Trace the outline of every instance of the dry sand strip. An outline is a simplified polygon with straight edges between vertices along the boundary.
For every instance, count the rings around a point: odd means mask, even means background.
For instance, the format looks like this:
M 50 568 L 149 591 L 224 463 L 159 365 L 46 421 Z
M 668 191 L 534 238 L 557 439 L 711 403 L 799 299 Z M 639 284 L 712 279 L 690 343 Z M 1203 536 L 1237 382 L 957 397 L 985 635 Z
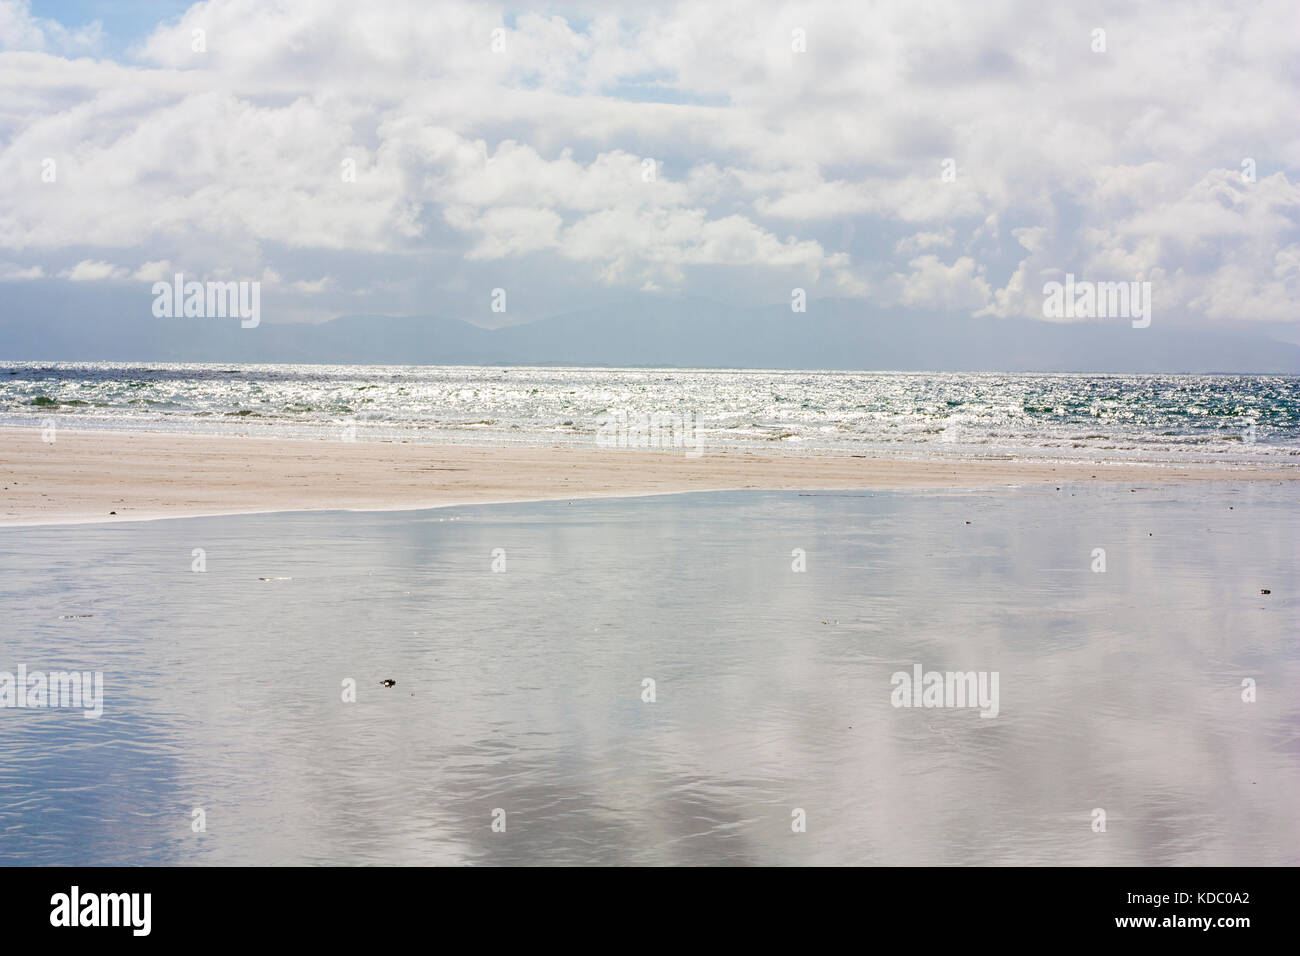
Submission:
M 1073 482 L 1118 482 L 1139 485 L 1194 481 L 1294 481 L 1300 479 L 1300 467 L 1245 467 L 1024 460 L 935 458 L 921 461 L 882 457 L 707 450 L 694 459 L 681 451 L 621 450 L 590 447 L 461 446 L 177 435 L 139 432 L 81 432 L 59 429 L 55 442 L 43 442 L 40 428 L 0 428 L 0 525 L 136 520 L 166 517 L 307 510 L 372 510 L 413 509 L 462 504 L 722 490 L 985 489 Z

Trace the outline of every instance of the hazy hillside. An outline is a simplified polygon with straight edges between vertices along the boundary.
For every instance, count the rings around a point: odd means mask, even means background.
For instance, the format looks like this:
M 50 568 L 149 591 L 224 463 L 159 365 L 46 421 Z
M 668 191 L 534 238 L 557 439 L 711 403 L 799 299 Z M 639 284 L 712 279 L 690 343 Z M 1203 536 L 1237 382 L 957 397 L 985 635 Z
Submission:
M 932 370 L 1300 373 L 1300 347 L 1272 340 L 1262 333 L 1216 333 L 1161 328 L 1158 318 L 1149 329 L 1132 329 L 1127 322 L 1062 324 L 872 309 L 860 300 L 811 301 L 807 313 L 794 313 L 785 305 L 745 310 L 701 299 L 642 298 L 615 307 L 566 314 L 493 331 L 461 320 L 435 317 L 346 316 L 318 325 L 275 323 L 264 306 L 261 326 L 243 330 L 236 319 L 154 319 L 140 295 L 114 297 L 78 289 L 81 307 L 68 311 L 65 298 L 57 315 L 40 295 L 14 296 L 4 303 L 0 326 L 0 358 L 33 361 L 69 360 L 417 364 L 528 364 Z

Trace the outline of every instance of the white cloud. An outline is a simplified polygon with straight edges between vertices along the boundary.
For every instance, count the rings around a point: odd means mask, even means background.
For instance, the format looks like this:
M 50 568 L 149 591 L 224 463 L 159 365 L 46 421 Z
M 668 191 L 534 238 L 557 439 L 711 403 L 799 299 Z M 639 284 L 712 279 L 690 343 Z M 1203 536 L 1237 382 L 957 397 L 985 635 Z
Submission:
M 25 281 L 43 278 L 45 274 L 43 268 L 39 265 L 24 267 L 14 263 L 0 262 L 0 282 Z
M 911 257 L 926 249 L 938 247 L 947 247 L 953 245 L 955 231 L 950 227 L 941 231 L 931 232 L 919 232 L 898 241 L 895 245 L 894 250 L 897 255 Z
M 983 276 L 983 270 L 971 257 L 960 257 L 950 265 L 945 265 L 936 255 L 928 254 L 913 259 L 909 264 L 912 272 L 895 276 L 902 283 L 898 301 L 905 306 L 961 311 L 974 313 L 983 310 L 990 299 L 990 286 Z
M 72 55 L 97 53 L 102 45 L 102 26 L 98 21 L 70 30 L 56 21 L 32 16 L 29 0 L 3 0 L 0 4 L 0 50 L 50 52 Z
M 145 282 L 152 282 L 172 279 L 176 271 L 168 260 L 157 260 L 144 263 L 132 276 L 134 280 Z
M 789 271 L 816 294 L 864 295 L 869 287 L 906 305 L 1040 317 L 1042 276 L 1057 270 L 1104 279 L 1161 278 L 1163 315 L 1295 320 L 1300 127 L 1286 122 L 1300 93 L 1288 3 L 1275 0 L 1188 18 L 1175 3 L 1107 9 L 1108 53 L 1090 51 L 1094 12 L 1013 0 L 990 5 L 881 3 L 869 17 L 847 15 L 842 4 L 769 2 L 601 7 L 514 16 L 474 2 L 207 0 L 153 31 L 124 62 L 74 58 L 95 49 L 100 29 L 33 18 L 28 3 L 0 2 L 0 251 L 47 258 L 45 268 L 71 280 L 122 277 L 111 261 L 142 262 L 137 279 L 169 271 L 173 260 L 205 275 L 283 275 L 285 288 L 312 295 L 323 316 L 375 291 L 380 309 L 442 295 L 481 296 L 464 269 L 493 269 L 493 284 L 519 283 L 567 263 L 559 309 L 582 306 L 597 287 L 707 292 L 720 271 L 748 272 L 753 289 L 781 289 Z M 790 50 L 791 27 L 807 30 L 807 53 Z M 58 161 L 56 182 L 40 180 L 43 159 Z M 1258 165 L 1257 182 L 1240 177 L 1244 157 Z M 945 182 L 941 162 L 951 156 L 958 175 Z M 492 52 L 492 30 L 504 30 L 504 51 Z M 202 28 L 207 52 L 193 50 L 193 31 Z M 643 178 L 644 160 L 656 160 L 654 182 Z M 61 272 L 51 263 L 84 260 Z
M 128 277 L 130 273 L 125 269 L 103 261 L 93 260 L 82 260 L 75 265 L 59 272 L 60 277 L 76 282 L 116 280 Z

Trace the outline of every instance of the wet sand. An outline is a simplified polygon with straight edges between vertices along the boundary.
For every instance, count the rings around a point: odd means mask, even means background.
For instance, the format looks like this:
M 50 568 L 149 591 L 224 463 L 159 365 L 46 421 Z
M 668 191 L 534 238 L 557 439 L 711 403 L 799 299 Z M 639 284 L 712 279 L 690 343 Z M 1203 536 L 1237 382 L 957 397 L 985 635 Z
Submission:
M 0 536 L 0 579 L 8 596 L 0 670 L 102 672 L 102 716 L 87 720 L 79 707 L 0 709 L 0 865 L 894 865 L 1293 866 L 1300 862 L 1300 750 L 1296 707 L 1300 516 L 1292 486 L 1199 483 L 1167 486 L 1065 485 L 992 492 L 745 492 L 476 506 L 419 512 L 294 513 L 7 529 Z M 996 718 L 981 706 L 898 706 L 893 675 L 916 669 L 998 674 Z M 191 810 L 206 809 L 207 831 L 191 831 Z M 791 831 L 795 808 L 806 813 L 807 832 Z M 509 829 L 491 828 L 498 807 Z
M 623 450 L 595 447 L 479 446 L 295 440 L 59 429 L 53 442 L 43 441 L 40 428 L 0 428 L 0 525 L 139 520 L 168 517 L 293 511 L 414 509 L 454 505 L 728 490 L 979 489 L 1089 482 L 1141 485 L 1211 481 L 1288 482 L 1300 479 L 1300 467 L 941 458 L 921 460 L 878 456 L 810 455 L 707 449 L 696 458 L 680 450 Z

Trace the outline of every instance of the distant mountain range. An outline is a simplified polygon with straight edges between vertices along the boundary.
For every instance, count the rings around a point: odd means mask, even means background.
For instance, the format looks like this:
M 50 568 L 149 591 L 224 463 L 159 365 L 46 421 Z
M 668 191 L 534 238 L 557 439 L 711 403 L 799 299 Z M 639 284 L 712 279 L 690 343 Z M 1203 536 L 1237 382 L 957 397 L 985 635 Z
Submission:
M 616 306 L 569 313 L 510 327 L 489 330 L 462 320 L 425 316 L 348 315 L 315 325 L 269 322 L 266 305 L 258 328 L 241 329 L 238 319 L 154 318 L 137 292 L 127 304 L 86 289 L 83 308 L 69 310 L 67 296 L 59 296 L 60 312 L 54 315 L 39 296 L 8 296 L 18 283 L 9 283 L 0 313 L 0 360 L 67 361 L 396 364 L 570 365 L 966 371 L 1237 372 L 1300 374 L 1300 346 L 1272 340 L 1257 327 L 1230 332 L 1162 328 L 1158 314 L 1149 328 L 1134 330 L 1126 320 L 1066 324 L 877 309 L 862 300 L 833 299 L 810 302 L 806 313 L 793 313 L 787 305 L 745 309 L 696 298 L 641 298 Z

